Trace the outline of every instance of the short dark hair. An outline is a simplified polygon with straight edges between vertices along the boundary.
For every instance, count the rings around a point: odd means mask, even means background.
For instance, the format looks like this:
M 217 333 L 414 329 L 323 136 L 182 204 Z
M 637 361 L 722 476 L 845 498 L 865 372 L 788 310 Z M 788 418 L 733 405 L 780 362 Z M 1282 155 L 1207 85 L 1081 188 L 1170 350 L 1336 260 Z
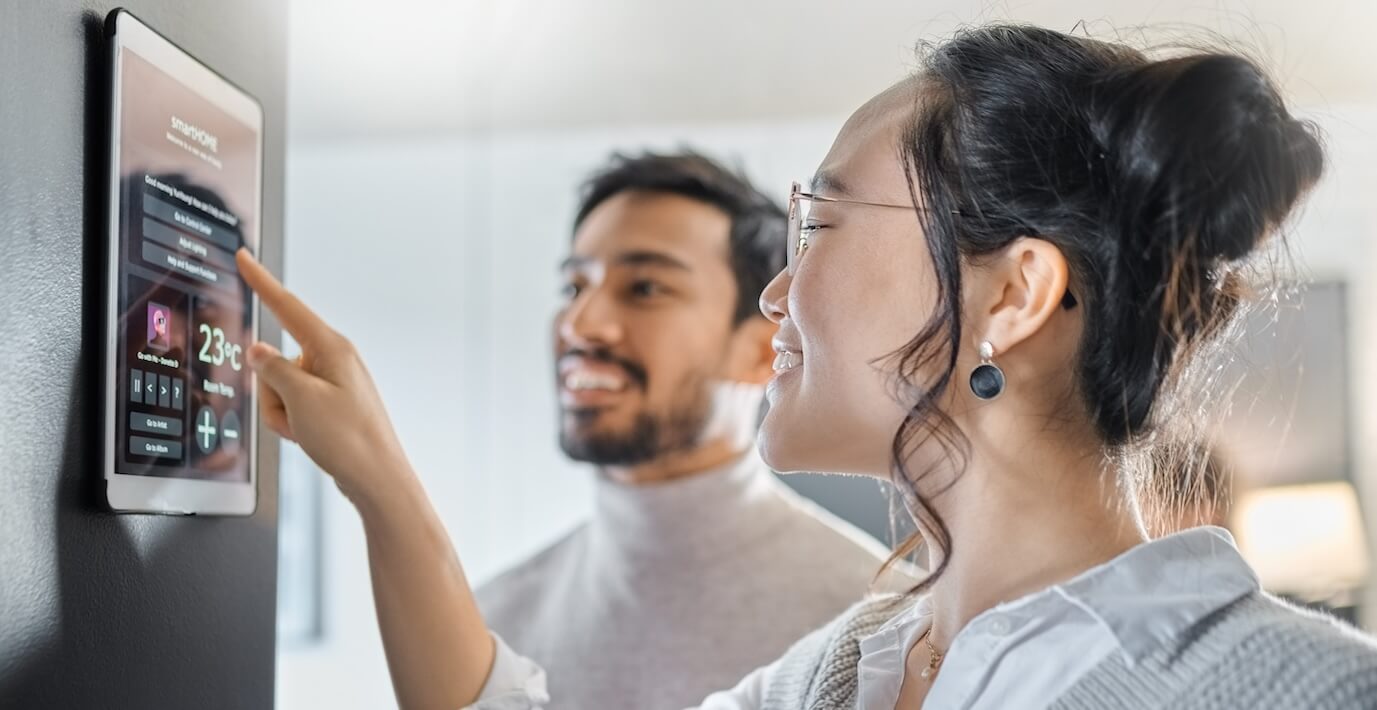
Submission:
M 770 281 L 784 266 L 787 224 L 783 208 L 753 185 L 742 172 L 731 170 L 692 149 L 670 154 L 647 152 L 634 156 L 616 153 L 584 182 L 574 225 L 575 231 L 596 207 L 617 194 L 627 191 L 646 191 L 685 196 L 718 208 L 727 214 L 731 221 L 729 236 L 730 263 L 738 289 L 733 324 L 739 324 L 759 313 L 756 298 Z

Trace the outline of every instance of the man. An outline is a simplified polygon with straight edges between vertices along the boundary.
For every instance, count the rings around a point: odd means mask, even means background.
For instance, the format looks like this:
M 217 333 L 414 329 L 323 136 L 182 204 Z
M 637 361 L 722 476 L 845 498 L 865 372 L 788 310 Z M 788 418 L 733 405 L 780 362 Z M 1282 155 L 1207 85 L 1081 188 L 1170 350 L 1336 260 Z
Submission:
M 694 152 L 675 155 L 617 156 L 587 182 L 574 224 L 572 254 L 562 265 L 566 299 L 554 322 L 562 449 L 573 459 L 593 464 L 598 478 L 593 518 L 550 547 L 478 590 L 479 606 L 494 633 L 547 670 L 549 689 L 563 708 L 683 708 L 778 657 L 791 644 L 862 597 L 887 554 L 882 545 L 789 490 L 766 469 L 753 452 L 763 385 L 772 375 L 774 327 L 758 312 L 757 297 L 783 263 L 786 223 L 782 209 L 742 178 Z

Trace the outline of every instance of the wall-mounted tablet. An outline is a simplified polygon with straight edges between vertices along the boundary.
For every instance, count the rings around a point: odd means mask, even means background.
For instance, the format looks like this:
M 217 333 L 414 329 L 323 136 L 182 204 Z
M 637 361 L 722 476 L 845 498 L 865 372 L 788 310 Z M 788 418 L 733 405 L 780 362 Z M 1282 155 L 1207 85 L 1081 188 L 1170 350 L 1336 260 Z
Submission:
M 257 254 L 260 230 L 263 114 L 259 102 L 125 11 L 116 9 L 106 20 L 112 58 L 105 412 L 105 475 L 108 504 L 117 511 L 193 514 L 248 515 L 257 507 L 256 400 L 251 374 L 244 361 L 244 350 L 257 336 L 257 301 L 237 272 L 233 254 L 242 245 Z

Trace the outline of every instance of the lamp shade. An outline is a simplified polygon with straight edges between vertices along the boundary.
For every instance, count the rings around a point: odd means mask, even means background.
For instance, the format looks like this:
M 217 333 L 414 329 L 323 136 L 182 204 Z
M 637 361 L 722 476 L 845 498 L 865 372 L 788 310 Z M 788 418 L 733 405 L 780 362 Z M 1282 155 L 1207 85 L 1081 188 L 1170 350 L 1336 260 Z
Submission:
M 1316 599 L 1357 588 L 1363 584 L 1369 572 L 1369 560 L 1363 522 L 1354 488 L 1347 482 L 1333 482 L 1263 488 L 1245 494 L 1236 507 L 1233 522 L 1241 552 L 1259 575 L 1264 588 L 1274 592 Z

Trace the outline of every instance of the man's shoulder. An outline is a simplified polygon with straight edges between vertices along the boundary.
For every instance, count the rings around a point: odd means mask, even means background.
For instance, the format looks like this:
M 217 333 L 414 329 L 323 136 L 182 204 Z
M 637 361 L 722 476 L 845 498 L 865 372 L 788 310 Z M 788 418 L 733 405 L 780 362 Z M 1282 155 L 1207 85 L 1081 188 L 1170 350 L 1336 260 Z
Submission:
M 871 579 L 892 553 L 888 547 L 862 529 L 780 482 L 778 486 L 779 494 L 791 509 L 791 530 L 786 543 L 800 555 L 830 567 L 838 574 L 850 574 Z M 900 561 L 886 573 L 878 590 L 891 591 L 907 590 L 917 579 L 919 572 L 905 561 Z
M 801 533 L 835 548 L 838 552 L 872 560 L 884 560 L 888 555 L 884 545 L 854 524 L 846 520 L 780 481 L 775 481 L 776 494 L 782 499 L 792 512 L 791 520 Z
M 529 613 L 533 603 L 548 590 L 550 578 L 559 573 L 570 557 L 581 547 L 588 525 L 583 523 L 529 557 L 508 568 L 476 588 L 475 595 L 480 609 L 486 616 L 499 615 L 506 609 L 515 609 Z

